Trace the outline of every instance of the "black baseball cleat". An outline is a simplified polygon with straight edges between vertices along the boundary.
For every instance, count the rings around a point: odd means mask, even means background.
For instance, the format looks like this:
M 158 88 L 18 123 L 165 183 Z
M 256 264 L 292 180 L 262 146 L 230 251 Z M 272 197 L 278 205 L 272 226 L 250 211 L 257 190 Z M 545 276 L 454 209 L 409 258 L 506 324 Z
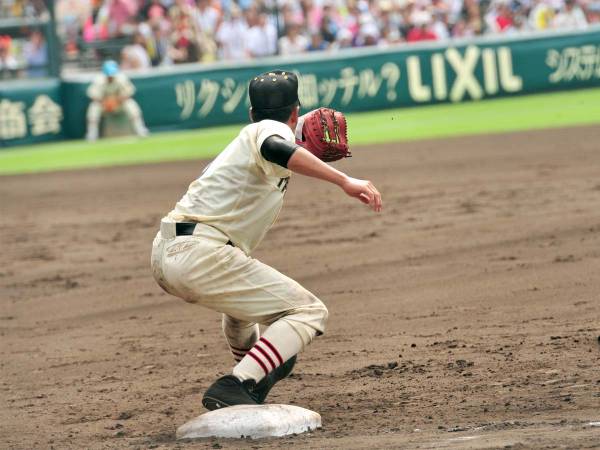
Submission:
M 287 377 L 291 373 L 296 362 L 296 356 L 293 356 L 262 379 L 255 387 L 252 394 L 256 397 L 258 404 L 263 404 L 272 387 L 279 381 Z
M 214 410 L 235 405 L 250 404 L 258 405 L 257 396 L 255 391 L 256 383 L 254 380 L 249 380 L 241 381 L 236 377 L 232 375 L 226 375 L 215 381 L 208 389 L 203 396 L 202 403 L 208 410 Z

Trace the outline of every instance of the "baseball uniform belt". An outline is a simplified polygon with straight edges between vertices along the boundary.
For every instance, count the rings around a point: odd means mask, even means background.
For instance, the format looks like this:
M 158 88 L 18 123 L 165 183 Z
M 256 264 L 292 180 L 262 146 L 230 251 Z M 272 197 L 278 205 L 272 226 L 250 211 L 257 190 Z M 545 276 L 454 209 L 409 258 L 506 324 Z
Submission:
M 175 232 L 176 236 L 186 236 L 193 235 L 196 227 L 199 224 L 195 222 L 179 222 L 175 224 Z M 225 244 L 235 247 L 235 246 L 231 240 L 230 240 Z

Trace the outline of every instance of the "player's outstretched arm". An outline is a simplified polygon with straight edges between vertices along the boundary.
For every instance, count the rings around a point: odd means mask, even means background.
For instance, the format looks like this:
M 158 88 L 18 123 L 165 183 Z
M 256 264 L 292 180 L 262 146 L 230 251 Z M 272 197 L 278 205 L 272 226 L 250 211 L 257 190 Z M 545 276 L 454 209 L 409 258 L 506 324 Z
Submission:
M 304 148 L 298 146 L 287 163 L 287 168 L 296 173 L 330 182 L 337 185 L 344 190 L 347 195 L 358 199 L 364 203 L 369 205 L 374 211 L 379 212 L 382 210 L 382 202 L 381 195 L 375 187 L 370 181 L 353 178 L 325 163 Z

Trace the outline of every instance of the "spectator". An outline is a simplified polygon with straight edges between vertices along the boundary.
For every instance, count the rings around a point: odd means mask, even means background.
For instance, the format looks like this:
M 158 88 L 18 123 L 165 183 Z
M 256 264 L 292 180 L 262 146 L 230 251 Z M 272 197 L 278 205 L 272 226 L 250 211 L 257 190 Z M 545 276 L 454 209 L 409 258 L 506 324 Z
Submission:
M 360 12 L 356 4 L 356 2 L 348 3 L 348 13 L 345 17 L 343 22 L 342 27 L 348 30 L 352 35 L 353 42 L 358 35 L 360 27 Z
M 181 17 L 189 17 L 193 15 L 194 11 L 193 7 L 190 5 L 194 4 L 187 0 L 175 0 L 174 4 L 169 10 L 169 14 L 172 22 L 175 24 L 179 21 Z
M 240 9 L 234 4 L 219 27 L 216 34 L 216 40 L 219 47 L 219 54 L 221 59 L 232 60 L 241 60 L 247 58 L 246 49 L 246 39 L 248 35 L 248 27 L 243 17 Z
M 2 0 L 0 3 L 0 17 L 26 17 L 49 18 L 48 11 L 44 0 Z
M 590 23 L 600 21 L 600 0 L 583 0 L 579 7 L 576 0 L 234 0 L 56 0 L 61 34 L 68 54 L 75 54 L 80 36 L 87 42 L 141 34 L 137 44 L 123 50 L 123 67 L 147 67 L 147 58 L 154 65 L 212 61 L 218 59 L 240 60 L 247 58 L 260 58 L 276 54 L 279 46 L 280 53 L 286 55 L 300 52 L 374 45 L 389 46 L 403 41 L 414 42 L 476 36 L 485 32 L 491 34 L 516 32 L 527 29 L 539 30 L 554 28 L 583 29 Z M 22 15 L 42 14 L 43 0 L 0 0 L 0 14 L 10 11 Z M 17 61 L 21 61 L 21 54 L 16 54 Z M 139 50 L 145 48 L 146 56 Z
M 536 30 L 544 30 L 550 27 L 553 21 L 554 17 L 554 10 L 547 4 L 546 0 L 534 0 L 535 5 L 531 10 L 529 14 L 528 20 L 528 24 L 531 29 Z
M 576 5 L 575 0 L 566 0 L 560 13 L 557 14 L 552 22 L 552 26 L 555 28 L 576 29 L 583 29 L 587 28 L 588 24 L 585 14 L 580 7 Z
M 286 34 L 279 39 L 279 51 L 281 55 L 291 55 L 305 52 L 307 50 L 309 43 L 308 39 L 302 34 L 300 32 L 300 24 L 296 23 L 289 23 L 286 28 L 287 28 Z
M 473 32 L 473 34 L 481 34 L 483 30 L 481 15 L 481 12 L 478 0 L 464 0 L 464 8 L 465 14 L 467 21 L 467 26 L 469 30 Z
M 131 35 L 137 27 L 132 22 L 138 11 L 138 5 L 136 0 L 109 0 L 108 9 L 108 15 L 109 19 L 108 23 L 109 35 L 114 36 Z
M 310 52 L 317 51 L 321 51 L 326 50 L 329 46 L 328 42 L 324 40 L 322 35 L 320 31 L 316 31 L 311 34 L 310 42 L 306 50 Z
M 281 7 L 278 14 L 277 18 L 278 32 L 278 36 L 283 36 L 286 31 L 286 25 L 289 23 L 297 23 L 304 24 L 305 20 L 304 15 L 299 2 L 291 1 L 285 1 Z
M 323 15 L 323 11 L 321 7 L 315 4 L 314 0 L 300 0 L 300 4 L 303 14 L 305 24 L 308 29 L 318 29 L 322 23 Z
M 266 14 L 264 13 L 256 14 L 255 11 L 249 10 L 247 17 L 250 27 L 247 38 L 247 51 L 250 57 L 254 58 L 274 55 L 277 51 L 277 31 L 274 25 L 270 23 Z
M 379 14 L 376 18 L 376 23 L 378 28 L 381 32 L 382 36 L 385 35 L 385 40 L 390 42 L 393 41 L 397 42 L 400 38 L 399 33 L 401 23 L 401 19 L 399 14 L 393 10 L 393 5 L 389 0 L 384 0 L 379 5 Z
M 461 18 L 454 25 L 452 29 L 452 38 L 460 38 L 471 37 L 475 35 L 473 29 L 468 26 L 466 21 Z
M 413 13 L 412 20 L 413 26 L 408 33 L 406 40 L 409 42 L 415 42 L 432 40 L 436 40 L 438 38 L 435 34 L 430 28 L 431 16 L 428 12 L 424 11 L 417 11 Z
M 43 35 L 39 30 L 35 30 L 30 35 L 29 39 L 25 44 L 23 48 L 23 57 L 27 66 L 27 75 L 31 77 L 42 77 L 47 75 L 48 55 L 48 50 L 46 42 Z
M 12 56 L 11 51 L 12 39 L 8 36 L 0 36 L 0 80 L 5 79 L 15 78 L 17 74 L 18 66 L 17 60 Z
M 350 48 L 354 46 L 354 38 L 352 33 L 348 28 L 343 28 L 338 31 L 336 37 L 336 41 L 332 45 L 334 49 L 341 49 Z
M 161 0 L 152 0 L 144 2 L 144 6 L 140 10 L 139 16 L 142 20 L 146 20 L 148 21 L 152 19 L 152 16 L 156 16 L 156 14 L 160 14 L 164 17 L 167 13 L 168 10 Z M 154 11 L 154 13 L 151 12 Z
M 148 11 L 148 21 L 141 24 L 139 28 L 139 32 L 144 38 L 145 42 L 144 46 L 151 61 L 152 66 L 172 63 L 168 57 L 168 52 L 170 45 L 169 39 L 170 29 L 170 24 L 165 15 L 165 10 L 157 5 L 153 5 Z
M 587 19 L 589 24 L 595 24 L 600 23 L 600 0 L 591 0 L 587 5 Z
M 412 29 L 412 16 L 414 12 L 414 3 L 408 2 L 403 6 L 399 8 L 399 30 L 403 39 L 406 39 L 410 30 Z
M 57 30 L 59 35 L 63 41 L 67 53 L 73 55 L 77 53 L 77 41 L 78 37 L 82 31 L 87 19 L 91 17 L 92 13 L 92 5 L 91 0 L 65 0 L 57 2 L 56 6 Z
M 178 15 L 177 21 L 173 23 L 175 27 L 171 35 L 171 43 L 168 52 L 168 56 L 171 61 L 176 64 L 187 63 L 191 63 L 200 61 L 201 55 L 201 51 L 197 41 L 197 37 L 195 31 L 192 27 L 190 16 L 185 13 Z
M 120 72 L 118 64 L 114 61 L 107 61 L 103 64 L 102 73 L 97 76 L 87 90 L 87 94 L 91 101 L 87 111 L 87 132 L 86 139 L 89 141 L 94 141 L 98 139 L 100 121 L 103 115 L 118 113 L 122 111 L 126 114 L 132 125 L 134 130 L 138 136 L 143 137 L 148 135 L 148 130 L 145 125 L 143 120 L 142 113 L 138 105 L 132 97 L 135 92 L 135 88 L 126 75 Z
M 194 19 L 199 30 L 206 35 L 211 37 L 215 34 L 218 23 L 220 19 L 220 11 L 210 5 L 209 0 L 197 0 L 197 7 L 194 11 Z
M 485 18 L 487 26 L 487 31 L 495 34 L 507 32 L 514 30 L 513 14 L 509 6 L 509 0 L 497 0 L 491 5 L 490 9 Z
M 141 70 L 150 68 L 152 64 L 146 48 L 146 38 L 140 33 L 135 33 L 133 44 L 124 47 L 121 53 L 121 67 L 125 70 Z
M 336 36 L 340 29 L 341 19 L 336 9 L 334 9 L 331 3 L 328 2 L 323 5 L 323 13 L 320 28 L 320 33 L 324 41 L 330 43 L 335 42 Z
M 433 23 L 431 27 L 431 31 L 435 34 L 438 39 L 443 41 L 449 39 L 450 35 L 448 19 L 448 12 L 442 9 L 439 9 L 434 12 L 434 19 Z
M 377 45 L 380 35 L 379 29 L 373 20 L 368 17 L 362 25 L 361 24 L 359 35 L 356 42 L 358 46 L 372 46 Z

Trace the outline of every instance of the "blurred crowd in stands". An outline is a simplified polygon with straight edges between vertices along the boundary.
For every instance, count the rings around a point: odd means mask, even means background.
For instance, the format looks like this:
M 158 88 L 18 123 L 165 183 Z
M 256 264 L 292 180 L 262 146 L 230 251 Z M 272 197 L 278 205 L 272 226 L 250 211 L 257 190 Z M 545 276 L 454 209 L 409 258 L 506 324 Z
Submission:
M 509 34 L 532 30 L 581 29 L 600 21 L 600 0 L 54 0 L 59 36 L 63 44 L 66 57 L 76 59 L 84 48 L 101 49 L 113 42 L 124 69 L 144 69 L 152 66 L 221 60 L 243 60 L 279 54 L 286 55 L 343 48 L 371 46 L 383 47 L 400 43 L 468 37 L 485 34 Z M 31 62 L 34 67 L 42 61 L 45 43 L 41 33 L 34 31 L 16 49 L 8 36 L 0 37 L 0 72 L 3 65 L 16 63 L 10 59 Z M 48 14 L 43 0 L 1 0 L 0 18 L 10 16 L 40 17 Z

